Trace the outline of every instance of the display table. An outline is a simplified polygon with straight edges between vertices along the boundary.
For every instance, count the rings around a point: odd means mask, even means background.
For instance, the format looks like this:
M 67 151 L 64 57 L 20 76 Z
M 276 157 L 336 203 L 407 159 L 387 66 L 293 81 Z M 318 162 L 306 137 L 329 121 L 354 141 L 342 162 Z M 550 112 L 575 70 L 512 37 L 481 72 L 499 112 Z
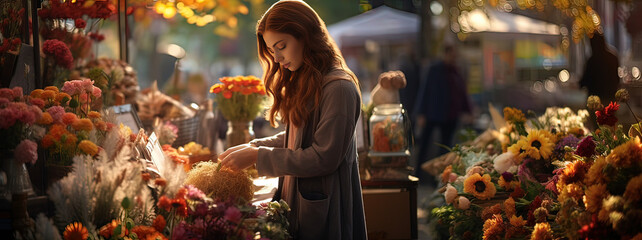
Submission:
M 417 216 L 417 194 L 418 178 L 409 175 L 407 180 L 378 180 L 374 181 L 366 180 L 361 180 L 366 223 L 369 237 L 373 239 L 418 239 Z
M 252 204 L 257 206 L 263 203 L 268 203 L 272 201 L 272 199 L 278 188 L 278 184 L 279 178 L 277 177 L 270 178 L 264 177 L 260 177 L 253 180 L 253 184 L 256 186 L 253 199 L 251 200 Z

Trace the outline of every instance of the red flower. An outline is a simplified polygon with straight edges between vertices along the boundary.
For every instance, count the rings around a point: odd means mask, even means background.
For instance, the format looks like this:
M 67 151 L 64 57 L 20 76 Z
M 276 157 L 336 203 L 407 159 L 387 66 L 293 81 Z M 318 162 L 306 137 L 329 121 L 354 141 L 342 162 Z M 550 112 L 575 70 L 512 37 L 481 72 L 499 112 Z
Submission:
M 165 196 L 161 196 L 159 199 L 158 204 L 157 202 L 158 207 L 159 207 L 168 211 L 171 209 L 172 205 L 172 200 Z
M 75 24 L 76 28 L 81 28 L 81 29 L 86 27 L 86 21 L 80 18 L 76 18 L 78 19 L 75 19 Z
M 71 52 L 64 42 L 58 40 L 53 39 L 47 40 L 43 43 L 43 52 L 50 57 L 54 58 L 55 62 L 59 65 L 68 69 L 72 69 L 73 58 Z
M 595 151 L 596 145 L 591 136 L 587 136 L 587 137 L 580 141 L 576 150 L 575 153 L 576 154 L 583 157 L 588 158 L 595 154 Z M 617 120 L 618 119 L 614 120 L 617 121 Z
M 614 126 L 615 124 L 618 120 L 615 114 L 619 108 L 619 104 L 614 102 L 610 102 L 610 104 L 602 110 L 598 111 L 595 112 L 597 119 L 597 121 L 599 125 L 603 125 Z
M 163 228 L 164 229 L 166 225 L 166 221 L 163 215 L 157 215 L 157 216 L 153 222 L 152 226 L 159 232 L 163 232 Z

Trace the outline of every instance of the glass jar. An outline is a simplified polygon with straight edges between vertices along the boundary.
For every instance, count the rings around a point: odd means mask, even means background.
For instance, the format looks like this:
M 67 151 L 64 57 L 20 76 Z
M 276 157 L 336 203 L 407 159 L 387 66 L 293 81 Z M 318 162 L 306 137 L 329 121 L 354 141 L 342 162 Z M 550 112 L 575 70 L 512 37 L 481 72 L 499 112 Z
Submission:
M 408 135 L 410 130 L 407 117 L 401 104 L 383 104 L 374 107 L 373 113 L 369 120 L 370 144 L 370 152 L 396 153 L 405 153 L 408 149 Z

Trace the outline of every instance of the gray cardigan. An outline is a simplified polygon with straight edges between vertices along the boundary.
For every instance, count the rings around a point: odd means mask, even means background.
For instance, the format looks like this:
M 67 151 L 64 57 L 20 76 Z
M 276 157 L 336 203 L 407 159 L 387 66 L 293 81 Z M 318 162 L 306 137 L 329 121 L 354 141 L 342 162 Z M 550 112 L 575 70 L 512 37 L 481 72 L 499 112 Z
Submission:
M 360 112 L 360 96 L 354 83 L 348 80 L 350 76 L 340 70 L 336 70 L 324 77 L 321 102 L 313 110 L 304 125 L 298 129 L 295 144 L 296 151 L 287 148 L 288 126 L 285 131 L 271 137 L 254 140 L 250 142 L 259 147 L 257 165 L 259 175 L 274 177 L 291 176 L 292 192 L 286 195 L 293 197 L 284 200 L 290 204 L 292 209 L 290 219 L 291 231 L 295 239 L 367 239 L 365 220 L 358 166 L 355 133 L 355 128 Z

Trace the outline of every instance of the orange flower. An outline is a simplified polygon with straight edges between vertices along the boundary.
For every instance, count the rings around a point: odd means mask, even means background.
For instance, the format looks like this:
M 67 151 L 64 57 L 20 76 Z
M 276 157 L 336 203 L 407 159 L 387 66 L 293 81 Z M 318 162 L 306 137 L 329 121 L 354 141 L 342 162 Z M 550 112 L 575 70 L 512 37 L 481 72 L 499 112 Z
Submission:
M 92 142 L 88 140 L 83 140 L 78 144 L 78 148 L 88 155 L 95 156 L 98 152 L 98 147 Z
M 101 114 L 98 112 L 94 111 L 90 111 L 88 114 L 88 117 L 92 119 L 99 118 L 101 117 Z
M 59 89 L 55 86 L 48 86 L 44 88 L 45 92 L 47 90 L 55 91 L 53 92 L 57 93 L 59 92 Z
M 152 227 L 148 226 L 134 226 L 131 231 L 137 234 L 138 239 L 146 239 L 146 237 L 153 235 L 158 232 Z
M 104 132 L 108 130 L 108 126 L 107 123 L 101 120 L 99 120 L 95 122 L 95 125 L 96 129 Z
M 245 87 L 241 89 L 241 94 L 246 95 L 252 94 L 254 92 L 252 88 L 248 87 Z
M 64 103 L 70 100 L 71 98 L 68 93 L 62 92 L 58 92 L 55 97 L 55 101 L 59 103 Z
M 69 125 L 73 124 L 78 118 L 77 117 L 74 113 L 67 112 L 63 114 L 62 120 L 64 124 Z
M 166 225 L 166 221 L 163 215 L 157 215 L 157 216 L 154 220 L 152 225 L 158 232 L 162 232 Z
M 213 85 L 210 89 L 210 93 L 218 94 L 219 93 L 223 90 L 223 85 L 221 84 L 217 84 Z
M 99 232 L 100 233 L 98 234 L 107 239 L 111 238 L 113 231 L 119 224 L 120 226 L 120 220 L 112 220 L 111 222 L 107 224 L 100 228 Z
M 487 219 L 484 223 L 483 228 L 483 239 L 501 239 L 502 235 L 504 231 L 503 222 L 501 215 L 497 214 L 491 218 Z
M 606 162 L 614 166 L 619 168 L 623 168 L 630 167 L 641 159 L 642 159 L 642 146 L 639 138 L 633 138 L 625 143 L 615 148 L 606 158 Z
M 583 197 L 583 201 L 585 205 L 587 211 L 591 213 L 597 213 L 601 208 L 603 199 L 607 199 L 609 195 L 607 191 L 606 184 L 597 184 L 588 187 Z
M 46 125 L 48 125 L 52 123 L 53 122 L 53 118 L 52 117 L 48 112 L 44 112 L 41 116 L 41 117 L 37 122 L 37 124 Z
M 66 226 L 63 235 L 65 240 L 84 240 L 88 238 L 88 232 L 87 228 L 83 226 L 80 222 L 75 222 Z
M 36 89 L 34 90 L 30 93 L 30 95 L 31 97 L 36 98 L 40 98 L 42 94 L 45 91 L 41 89 Z
M 145 240 L 167 240 L 167 238 L 162 234 L 158 232 L 155 232 L 151 234 L 146 236 Z
M 515 202 L 513 198 L 509 197 L 508 199 L 504 201 L 504 210 L 506 214 L 507 217 L 514 216 L 516 212 L 515 206 Z
M 91 120 L 83 118 L 84 119 L 80 119 L 72 123 L 72 128 L 76 130 L 77 131 L 82 131 L 80 130 L 87 131 L 91 131 L 93 128 L 93 124 L 91 121 Z
M 441 175 L 442 184 L 443 183 L 447 183 L 450 178 L 450 173 L 452 173 L 452 165 L 450 165 L 446 167 Z
M 44 90 L 40 96 L 40 98 L 46 101 L 49 100 L 53 100 L 55 98 L 56 94 L 57 93 L 52 90 Z
M 151 174 L 149 173 L 142 173 L 141 176 L 143 180 L 143 181 L 148 182 L 151 178 Z
M 642 201 L 642 175 L 638 175 L 638 176 L 631 178 L 628 183 L 626 187 L 626 189 L 623 195 L 625 199 L 634 203 L 638 203 Z
M 552 231 L 548 222 L 544 222 L 542 223 L 537 223 L 535 226 L 531 236 L 531 240 L 547 240 L 552 239 Z
M 155 181 L 155 185 L 157 185 L 163 187 L 167 185 L 167 181 L 163 178 L 156 178 Z

